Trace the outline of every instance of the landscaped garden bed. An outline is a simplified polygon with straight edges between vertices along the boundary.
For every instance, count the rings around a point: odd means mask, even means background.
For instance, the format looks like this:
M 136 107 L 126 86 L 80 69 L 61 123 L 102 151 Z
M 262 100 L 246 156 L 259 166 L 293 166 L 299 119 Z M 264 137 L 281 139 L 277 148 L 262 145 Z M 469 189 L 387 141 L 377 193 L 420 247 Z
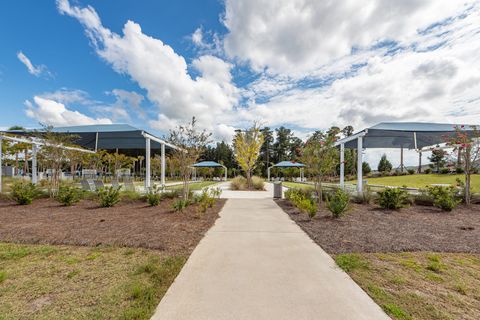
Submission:
M 150 206 L 144 201 L 137 200 L 123 201 L 111 208 L 102 208 L 94 201 L 84 200 L 73 206 L 64 206 L 51 199 L 37 199 L 31 205 L 21 206 L 7 200 L 0 200 L 0 241 L 23 243 L 58 244 L 95 246 L 102 245 L 108 245 L 149 248 L 161 250 L 171 254 L 189 254 L 218 217 L 218 213 L 223 205 L 225 200 L 218 199 L 214 207 L 209 209 L 199 217 L 198 205 L 190 205 L 181 212 L 173 212 L 172 206 L 174 199 L 164 199 L 159 206 Z
M 382 209 L 378 205 L 350 203 L 348 211 L 338 218 L 333 218 L 331 212 L 321 205 L 315 215 L 307 214 L 287 200 L 277 200 L 277 204 L 318 244 L 334 258 L 340 268 L 344 270 L 394 319 L 479 319 L 480 312 L 480 206 L 474 205 L 468 207 L 461 205 L 450 212 L 446 212 L 437 207 L 416 205 L 404 207 L 399 210 Z
M 50 319 L 68 318 L 99 319 L 148 319 L 194 248 L 216 220 L 225 200 L 217 199 L 212 207 L 204 206 L 201 195 L 198 201 L 174 212 L 174 203 L 180 202 L 178 198 L 162 198 L 157 206 L 151 206 L 144 200 L 137 199 L 121 200 L 114 207 L 102 208 L 97 201 L 83 200 L 71 206 L 64 206 L 55 200 L 48 198 L 35 199 L 31 205 L 19 205 L 8 199 L 0 199 L 0 297 L 0 318 L 17 319 L 29 318 Z
M 306 233 L 327 252 L 333 254 L 359 252 L 391 252 L 414 251 L 461 252 L 471 252 L 480 253 L 480 206 L 474 205 L 469 208 L 460 206 L 451 212 L 444 212 L 433 206 L 412 206 L 398 210 L 384 210 L 375 205 L 352 204 L 347 214 L 339 219 L 334 219 L 329 211 L 322 207 L 314 218 L 310 219 L 297 208 L 285 200 L 277 200 L 277 202 Z

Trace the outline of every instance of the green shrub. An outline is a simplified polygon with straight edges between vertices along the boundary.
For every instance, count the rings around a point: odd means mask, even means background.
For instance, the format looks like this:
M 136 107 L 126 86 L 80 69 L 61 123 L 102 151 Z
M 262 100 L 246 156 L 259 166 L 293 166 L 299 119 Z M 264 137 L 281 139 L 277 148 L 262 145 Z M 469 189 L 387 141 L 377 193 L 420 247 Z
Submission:
M 261 178 L 257 176 L 253 176 L 252 179 L 252 186 L 254 190 L 258 190 L 262 191 L 265 190 L 265 186 L 264 179 Z
M 175 211 L 173 212 L 183 212 L 184 209 L 190 205 L 190 203 L 188 200 L 182 199 L 176 199 L 172 205 L 172 209 Z
M 149 189 L 146 195 L 147 203 L 151 206 L 158 206 L 160 203 L 162 199 L 161 188 L 160 188 L 156 185 L 153 186 L 153 187 Z
M 424 171 L 425 174 L 430 174 L 432 172 L 431 168 L 426 168 Z
M 65 206 L 70 206 L 74 204 L 79 202 L 82 198 L 83 194 L 82 190 L 81 190 L 77 188 L 72 185 L 61 184 L 59 187 L 58 192 L 56 198 L 56 200 Z
M 289 188 L 285 193 L 285 198 L 303 212 L 307 214 L 311 218 L 315 217 L 317 210 L 317 205 L 315 200 L 312 195 L 312 192 L 308 190 L 293 188 Z
M 98 192 L 97 193 L 101 208 L 102 207 L 111 207 L 118 203 L 120 200 L 120 187 L 116 187 L 110 186 L 111 187 L 100 188 Z
M 247 179 L 242 176 L 236 176 L 230 183 L 230 189 L 233 190 L 243 190 L 247 189 Z
M 408 174 L 412 175 L 415 174 L 415 170 L 413 169 L 409 169 L 407 170 Z
M 399 188 L 388 188 L 383 191 L 378 191 L 378 201 L 381 208 L 388 209 L 399 209 L 408 205 L 409 201 L 409 197 L 406 191 Z
M 463 168 L 461 167 L 456 167 L 456 169 L 455 170 L 457 174 L 463 174 L 465 172 Z
M 11 197 L 17 204 L 22 205 L 26 205 L 31 204 L 34 199 L 38 197 L 39 191 L 35 185 L 29 182 L 21 180 L 22 181 L 16 181 L 12 184 L 11 189 Z
M 450 172 L 451 171 L 447 168 L 441 168 L 439 173 L 442 174 L 449 174 Z
M 120 199 L 123 201 L 134 201 L 141 200 L 144 198 L 139 192 L 132 190 L 124 190 L 120 192 Z
M 327 209 L 331 212 L 334 218 L 338 218 L 345 214 L 348 208 L 349 204 L 350 198 L 348 193 L 340 189 L 337 189 L 337 190 L 334 194 L 329 196 L 326 201 L 326 205 Z
M 173 190 L 163 192 L 161 195 L 162 198 L 165 199 L 172 199 L 179 198 L 181 195 L 181 189 L 171 189 Z
M 221 193 L 221 189 L 217 188 L 213 188 L 211 189 L 204 189 L 201 193 L 201 194 L 195 196 L 194 199 L 195 202 L 198 203 L 197 211 L 199 215 L 206 212 L 208 209 L 214 206 L 217 200 Z
M 441 186 L 427 186 L 428 193 L 433 199 L 433 205 L 440 208 L 444 211 L 451 211 L 462 201 L 456 198 L 456 189 L 452 186 L 447 187 Z

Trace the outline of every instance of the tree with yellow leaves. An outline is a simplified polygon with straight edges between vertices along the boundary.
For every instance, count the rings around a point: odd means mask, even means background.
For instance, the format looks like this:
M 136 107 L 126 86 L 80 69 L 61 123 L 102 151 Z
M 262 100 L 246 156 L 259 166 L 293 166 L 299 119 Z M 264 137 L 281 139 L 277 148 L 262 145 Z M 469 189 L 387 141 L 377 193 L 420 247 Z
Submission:
M 254 123 L 252 127 L 244 131 L 237 132 L 235 136 L 233 141 L 234 151 L 235 158 L 238 163 L 246 175 L 248 188 L 250 190 L 252 187 L 252 174 L 257 162 L 260 152 L 262 146 L 264 141 L 264 137 L 257 123 Z

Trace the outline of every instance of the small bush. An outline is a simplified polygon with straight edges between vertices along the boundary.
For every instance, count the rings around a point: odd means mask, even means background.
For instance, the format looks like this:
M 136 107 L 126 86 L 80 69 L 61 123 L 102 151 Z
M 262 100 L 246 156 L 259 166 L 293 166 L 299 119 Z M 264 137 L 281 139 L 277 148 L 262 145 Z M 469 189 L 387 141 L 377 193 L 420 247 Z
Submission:
M 449 174 L 450 172 L 451 171 L 447 168 L 441 168 L 439 173 L 442 174 Z
M 415 170 L 413 169 L 409 169 L 407 170 L 408 174 L 412 175 L 415 174 Z
M 264 179 L 261 178 L 257 176 L 253 176 L 252 179 L 252 186 L 254 190 L 258 190 L 262 191 L 265 190 L 264 183 Z
M 213 188 L 215 189 L 204 189 L 201 193 L 201 194 L 195 196 L 194 199 L 195 202 L 198 203 L 197 211 L 199 215 L 204 213 L 210 208 L 214 206 L 218 197 L 219 197 L 221 193 L 221 189 L 217 188 Z
M 160 203 L 162 199 L 161 189 L 156 185 L 155 185 L 147 192 L 146 196 L 147 202 L 150 206 L 158 206 Z
M 433 205 L 445 211 L 451 211 L 462 201 L 456 198 L 456 189 L 452 186 L 448 187 L 440 186 L 429 186 L 427 189 L 429 194 L 433 199 Z
M 39 191 L 34 184 L 24 181 L 15 181 L 11 187 L 11 197 L 17 204 L 22 205 L 26 205 L 31 204 L 34 199 L 38 197 Z
M 139 192 L 132 190 L 124 190 L 120 192 L 120 199 L 123 201 L 127 201 L 131 202 L 139 200 L 141 200 L 144 198 Z
M 297 202 L 297 207 L 303 212 L 307 214 L 310 219 L 314 218 L 316 216 L 317 212 L 317 206 L 316 202 L 311 199 L 305 198 L 303 198 Z
M 184 209 L 190 205 L 190 203 L 188 200 L 182 199 L 176 199 L 172 205 L 172 208 L 174 212 L 183 212 Z
M 408 205 L 409 201 L 409 197 L 406 191 L 399 188 L 388 188 L 383 191 L 379 191 L 378 194 L 379 197 L 378 200 L 380 207 L 387 209 L 399 209 Z
M 179 198 L 181 194 L 181 189 L 171 189 L 173 190 L 163 192 L 161 195 L 162 198 L 165 199 L 172 199 Z
M 432 172 L 431 168 L 426 168 L 424 171 L 425 174 L 430 174 Z
M 463 174 L 465 172 L 463 168 L 461 167 L 456 167 L 455 172 L 458 174 Z
M 111 207 L 118 203 L 120 200 L 120 187 L 115 187 L 111 186 L 109 187 L 101 188 L 97 193 L 101 208 L 102 207 Z
M 79 189 L 71 185 L 60 185 L 59 188 L 58 193 L 56 197 L 56 200 L 65 206 L 70 206 L 74 204 L 79 202 L 81 199 L 83 194 L 82 190 Z
M 326 205 L 327 209 L 331 212 L 334 218 L 338 218 L 345 214 L 348 208 L 349 204 L 350 198 L 348 193 L 340 189 L 336 189 L 338 190 L 332 195 L 328 197 L 326 201 Z
M 247 189 L 247 179 L 242 176 L 236 176 L 230 183 L 230 189 L 233 190 L 243 190 Z
M 315 217 L 317 212 L 317 205 L 315 200 L 312 195 L 312 191 L 302 189 L 290 188 L 285 193 L 285 198 L 294 205 L 311 218 Z

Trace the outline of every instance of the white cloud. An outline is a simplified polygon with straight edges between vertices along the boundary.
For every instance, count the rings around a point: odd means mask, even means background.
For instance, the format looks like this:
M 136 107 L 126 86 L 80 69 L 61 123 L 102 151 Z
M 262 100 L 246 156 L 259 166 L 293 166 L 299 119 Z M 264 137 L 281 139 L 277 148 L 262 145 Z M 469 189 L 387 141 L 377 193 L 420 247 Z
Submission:
M 76 89 L 72 90 L 65 88 L 52 92 L 47 92 L 38 96 L 45 99 L 52 100 L 65 104 L 71 104 L 76 103 L 82 105 L 90 105 L 96 103 L 91 100 L 88 93 L 82 90 Z
M 43 74 L 50 75 L 50 74 L 47 69 L 46 66 L 42 65 L 35 66 L 27 56 L 21 51 L 20 50 L 17 54 L 17 58 L 26 66 L 29 73 L 33 75 L 38 77 Z
M 35 96 L 33 99 L 33 103 L 28 100 L 25 103 L 27 107 L 26 113 L 28 117 L 34 119 L 40 123 L 55 126 L 87 125 L 94 124 L 107 124 L 112 123 L 110 119 L 104 118 L 93 118 L 79 112 L 68 109 L 64 104 L 53 100 L 43 98 L 39 96 Z
M 159 108 L 159 119 L 167 123 L 161 126 L 158 120 L 154 122 L 155 128 L 168 127 L 166 124 L 189 120 L 193 115 L 197 117 L 201 126 L 205 127 L 217 124 L 216 117 L 232 110 L 234 105 L 238 103 L 239 93 L 230 82 L 232 76 L 228 75 L 231 65 L 213 56 L 201 57 L 193 64 L 202 74 L 193 80 L 188 72 L 186 60 L 171 48 L 160 40 L 145 35 L 138 24 L 128 20 L 123 29 L 123 35 L 116 34 L 103 26 L 95 10 L 91 7 L 81 8 L 71 5 L 65 0 L 56 1 L 60 12 L 76 18 L 84 25 L 86 32 L 100 57 L 110 64 L 117 73 L 127 74 L 141 87 L 147 91 L 149 100 L 155 103 Z M 215 68 L 211 72 L 210 67 Z
M 226 53 L 230 56 L 249 63 L 255 70 L 260 71 L 266 68 L 270 73 L 302 76 L 336 59 L 350 55 L 352 48 L 368 48 L 378 41 L 389 40 L 408 42 L 418 31 L 455 14 L 464 9 L 467 1 L 431 0 L 392 1 L 388 0 L 356 1 L 345 0 L 337 1 L 295 0 L 247 0 L 241 1 L 225 0 L 226 11 L 223 21 L 229 31 L 224 42 Z

